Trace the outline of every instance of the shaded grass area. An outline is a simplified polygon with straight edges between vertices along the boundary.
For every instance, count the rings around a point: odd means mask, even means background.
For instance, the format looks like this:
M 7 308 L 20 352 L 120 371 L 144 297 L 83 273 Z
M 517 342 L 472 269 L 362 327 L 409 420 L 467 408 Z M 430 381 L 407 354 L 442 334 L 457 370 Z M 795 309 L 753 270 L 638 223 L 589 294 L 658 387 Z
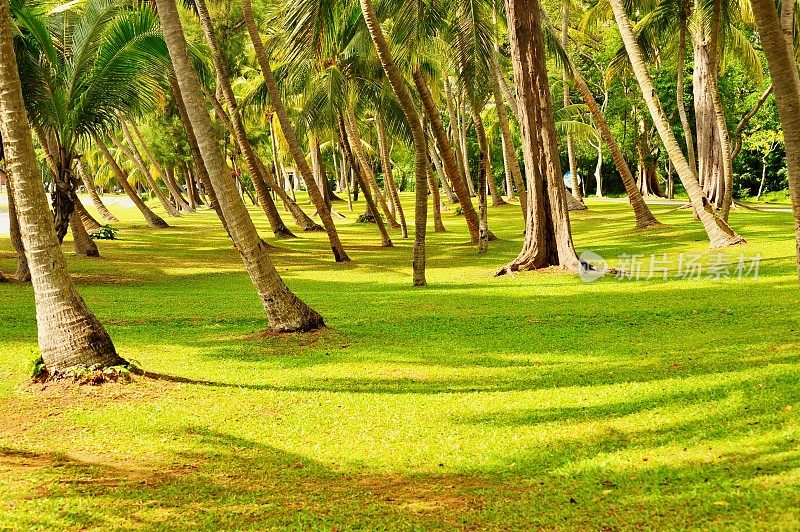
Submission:
M 520 250 L 523 229 L 517 204 L 490 209 L 490 225 L 500 238 L 485 256 L 476 256 L 462 219 L 445 211 L 446 234 L 429 233 L 429 288 L 411 288 L 411 242 L 394 233 L 395 249 L 382 249 L 375 226 L 352 223 L 356 216 L 339 206 L 349 217 L 339 227 L 354 264 L 334 264 L 323 234 L 304 234 L 298 240 L 275 241 L 274 261 L 292 289 L 324 315 L 330 329 L 310 335 L 266 335 L 263 311 L 234 251 L 210 211 L 171 220 L 172 229 L 149 231 L 130 210 L 111 207 L 122 219 L 119 241 L 99 243 L 103 259 L 68 258 L 81 293 L 109 329 L 121 354 L 164 379 L 136 377 L 133 384 L 99 387 L 27 386 L 28 363 L 35 355 L 35 324 L 31 287 L 0 284 L 0 528 L 364 528 L 368 529 L 489 528 L 800 528 L 800 498 L 798 290 L 794 271 L 791 214 L 735 210 L 731 223 L 750 243 L 725 253 L 762 257 L 758 279 L 720 281 L 674 279 L 678 265 L 670 265 L 670 280 L 621 281 L 609 277 L 588 284 L 571 275 L 549 272 L 494 278 L 493 273 Z M 624 254 L 708 253 L 701 226 L 669 205 L 652 208 L 668 228 L 639 232 L 626 205 L 589 201 L 590 210 L 572 214 L 576 246 L 611 259 Z M 13 272 L 14 256 L 7 238 L 0 241 L 0 272 Z M 251 209 L 262 235 L 271 235 L 261 212 Z M 412 195 L 403 195 L 410 215 Z

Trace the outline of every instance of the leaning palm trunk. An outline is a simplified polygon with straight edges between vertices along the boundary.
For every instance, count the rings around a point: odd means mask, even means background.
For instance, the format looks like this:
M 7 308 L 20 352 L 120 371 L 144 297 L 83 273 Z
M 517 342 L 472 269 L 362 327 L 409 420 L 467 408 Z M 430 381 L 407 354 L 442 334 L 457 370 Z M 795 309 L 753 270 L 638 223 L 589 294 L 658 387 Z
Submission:
M 583 201 L 577 170 L 577 164 L 574 146 L 574 140 L 572 134 L 568 132 L 566 138 L 569 168 L 572 188 L 572 194 L 579 202 Z M 569 38 L 569 0 L 565 0 L 562 6 L 562 46 L 565 51 L 568 50 Z M 569 87 L 567 82 L 569 78 L 568 67 L 564 63 L 562 80 L 563 82 L 563 104 L 565 108 L 571 104 Z
M 528 211 L 526 219 L 526 235 L 522 250 L 515 260 L 498 271 L 498 275 L 514 271 L 556 266 L 575 271 L 580 270 L 580 263 L 573 246 L 567 204 L 567 193 L 563 183 L 547 73 L 544 41 L 541 26 L 539 0 L 506 0 L 511 51 L 518 94 L 519 114 L 528 190 Z
M 773 87 L 783 130 L 788 172 L 788 178 L 795 226 L 797 267 L 798 274 L 800 278 L 800 78 L 796 61 L 792 46 L 792 26 L 787 22 L 783 28 L 772 0 L 751 0 L 752 9 L 772 79 L 781 81 Z M 791 20 L 795 4 L 795 0 L 783 0 L 782 11 L 788 13 L 787 18 Z
M 295 129 L 289 118 L 283 99 L 274 77 L 267 53 L 258 31 L 253 14 L 251 0 L 244 0 L 243 5 L 245 21 L 269 95 L 271 103 L 300 175 L 306 184 L 308 193 L 325 228 L 336 262 L 349 262 L 350 260 L 341 242 L 330 212 L 325 203 L 322 193 L 314 180 L 313 174 L 297 138 Z
M 570 68 L 575 85 L 582 98 L 589 109 L 592 116 L 600 131 L 603 140 L 606 144 L 611 154 L 621 178 L 633 210 L 637 228 L 645 228 L 661 225 L 648 207 L 634 179 L 626 160 L 613 135 L 598 104 L 574 63 L 570 63 Z
M 137 208 L 142 214 L 149 227 L 154 228 L 166 228 L 170 226 L 160 217 L 156 214 L 143 202 L 141 198 L 128 181 L 128 176 L 115 160 L 103 140 L 96 135 L 93 135 L 93 139 L 96 145 L 100 150 L 110 167 L 116 178 L 118 183 L 129 197 Z
M 394 207 L 395 213 L 398 215 L 401 229 L 402 238 L 408 238 L 408 230 L 404 212 L 402 206 L 397 188 L 394 181 L 390 151 L 387 140 L 385 126 L 379 113 L 376 117 L 376 126 L 378 143 L 385 184 Z
M 169 171 L 164 169 L 156 160 L 153 154 L 141 133 L 135 120 L 129 121 L 130 130 L 133 134 L 132 141 L 135 139 L 141 147 L 141 153 L 143 153 L 151 167 L 155 169 L 162 181 L 166 186 L 178 211 L 189 211 L 189 206 L 178 189 L 177 185 L 171 177 Z
M 415 159 L 415 236 L 413 252 L 413 286 L 426 286 L 426 252 L 425 248 L 427 216 L 427 172 L 426 168 L 428 164 L 427 145 L 416 106 L 411 97 L 402 74 L 395 63 L 388 43 L 379 24 L 376 12 L 371 0 L 360 0 L 361 10 L 369 33 L 385 73 L 402 109 L 412 134 Z
M 352 140 L 349 136 L 345 117 L 340 113 L 339 117 L 340 141 L 340 146 L 348 165 L 352 168 L 354 182 L 361 186 L 367 206 L 367 213 L 371 214 L 374 219 L 382 238 L 382 246 L 392 248 L 393 244 L 384 223 L 376 204 L 369 189 L 364 182 L 360 166 L 353 155 L 352 144 Z
M 713 5 L 711 25 L 711 35 L 709 43 L 709 62 L 713 70 L 710 82 L 712 101 L 716 126 L 719 133 L 720 150 L 722 159 L 723 191 L 721 201 L 721 218 L 727 222 L 732 202 L 733 175 L 730 140 L 727 124 L 724 114 L 721 94 L 719 88 L 718 78 L 720 74 L 719 61 L 719 45 L 722 20 L 722 0 L 713 0 Z
M 86 228 L 83 223 L 79 214 L 79 210 L 83 207 L 79 207 L 77 201 L 70 220 L 70 228 L 72 233 L 75 252 L 78 255 L 89 257 L 100 257 L 99 251 L 95 243 L 88 233 Z
M 228 225 L 233 242 L 243 261 L 260 297 L 272 329 L 281 332 L 314 330 L 323 325 L 322 317 L 292 293 L 283 281 L 268 256 L 266 244 L 261 240 L 230 175 L 214 129 L 204 103 L 200 82 L 189 55 L 175 0 L 157 0 L 159 16 L 181 94 L 214 190 Z
M 79 159 L 76 163 L 76 169 L 83 182 L 86 189 L 95 207 L 105 221 L 110 223 L 119 222 L 119 219 L 109 211 L 98 194 L 92 177 L 86 172 L 81 160 Z
M 227 117 L 226 125 L 231 131 L 244 159 L 247 170 L 254 184 L 259 201 L 270 223 L 274 235 L 278 238 L 294 238 L 295 236 L 284 223 L 270 195 L 266 185 L 266 179 L 262 172 L 255 153 L 246 134 L 238 109 L 238 103 L 228 77 L 228 67 L 218 45 L 209 13 L 204 0 L 196 0 L 196 6 L 207 42 L 211 50 L 216 76 L 217 88 L 221 92 L 230 114 L 226 116 L 225 112 L 220 109 L 218 113 L 220 119 Z M 213 98 L 215 105 L 220 104 Z
M 650 75 L 644 63 L 640 49 L 629 20 L 622 0 L 609 0 L 615 16 L 622 39 L 630 59 L 633 71 L 641 88 L 646 103 L 662 141 L 689 196 L 693 209 L 699 217 L 709 238 L 711 247 L 715 248 L 746 242 L 743 238 L 730 228 L 726 222 L 715 215 L 713 207 L 705 196 L 686 159 L 674 135 L 662 108 Z
M 369 161 L 364 152 L 361 136 L 358 127 L 358 123 L 351 106 L 349 107 L 345 116 L 347 132 L 352 150 L 362 170 L 363 175 L 366 179 L 367 185 L 371 188 L 373 195 L 385 216 L 390 226 L 395 229 L 400 228 L 400 224 L 396 220 L 389 208 L 386 200 L 381 193 L 374 171 Z
M 31 278 L 35 297 L 39 343 L 42 358 L 50 373 L 56 375 L 70 367 L 78 365 L 108 367 L 127 363 L 116 353 L 113 343 L 103 327 L 78 294 L 68 273 L 64 256 L 61 250 L 47 201 L 45 191 L 37 170 L 38 166 L 25 109 L 12 38 L 11 21 L 8 2 L 0 2 L 0 121 L 8 172 L 13 183 L 12 187 L 22 239 L 31 270 Z
M 507 174 L 511 176 L 518 191 L 523 217 L 527 214 L 527 196 L 521 170 L 514 145 L 505 104 L 502 94 L 500 83 L 500 73 L 492 64 L 491 74 L 492 89 L 502 136 L 502 143 L 504 158 Z M 513 188 L 509 184 L 509 196 L 513 197 Z
M 8 209 L 9 223 L 9 230 L 12 246 L 17 253 L 18 259 L 15 277 L 18 282 L 30 282 L 31 278 L 30 271 L 25 253 L 19 226 L 11 181 L 6 173 L 0 168 L 0 176 L 5 179 L 7 186 Z
M 687 147 L 688 163 L 696 177 L 697 174 L 697 164 L 695 151 L 694 138 L 686 109 L 684 82 L 685 76 L 686 38 L 687 34 L 688 14 L 689 5 L 687 2 L 683 7 L 679 23 L 679 38 L 677 56 L 677 70 L 676 99 L 677 107 Z
M 471 201 L 469 191 L 459 160 L 447 135 L 429 88 L 421 70 L 417 68 L 413 73 L 414 82 L 422 102 L 426 117 L 430 124 L 437 149 L 442 156 L 445 177 L 452 185 L 465 218 L 471 237 L 472 243 L 477 243 L 479 238 L 479 223 L 478 216 Z M 456 128 L 453 111 L 451 117 L 451 127 Z M 456 141 L 455 145 L 457 150 L 459 145 Z

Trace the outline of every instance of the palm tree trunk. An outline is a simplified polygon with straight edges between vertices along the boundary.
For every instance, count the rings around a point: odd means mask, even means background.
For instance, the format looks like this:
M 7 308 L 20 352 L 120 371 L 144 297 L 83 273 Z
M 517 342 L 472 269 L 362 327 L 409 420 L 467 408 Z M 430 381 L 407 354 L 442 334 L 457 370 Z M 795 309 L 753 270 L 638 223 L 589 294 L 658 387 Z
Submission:
M 24 103 L 12 38 L 11 20 L 8 2 L 0 2 L 0 118 L 7 169 L 10 176 L 24 248 L 29 262 L 35 298 L 40 353 L 50 375 L 55 375 L 70 367 L 78 365 L 105 367 L 126 364 L 117 354 L 109 335 L 78 294 L 69 275 L 48 205 L 43 184 L 38 174 L 38 166 Z
M 433 99 L 431 92 L 421 71 L 417 68 L 413 73 L 414 82 L 421 99 L 427 120 L 430 124 L 437 149 L 441 155 L 446 179 L 452 183 L 454 191 L 461 206 L 470 234 L 472 243 L 477 243 L 479 238 L 479 219 L 470 198 L 470 193 L 459 162 L 460 156 L 454 153 L 453 145 L 456 151 L 460 150 L 458 142 L 452 144 L 448 138 L 440 116 Z M 452 129 L 455 133 L 456 126 L 454 110 L 450 117 Z
M 428 186 L 429 188 L 433 206 L 433 215 L 435 232 L 439 233 L 442 232 L 447 232 L 441 217 L 441 198 L 438 185 L 432 169 L 432 164 L 427 164 L 427 172 Z
M 105 143 L 97 135 L 93 135 L 93 139 L 95 144 L 100 150 L 115 176 L 119 184 L 132 201 L 137 208 L 142 214 L 149 227 L 154 228 L 166 228 L 170 226 L 160 217 L 156 214 L 144 203 L 139 195 L 133 188 L 128 181 L 128 176 L 115 160 Z
M 688 13 L 686 13 L 690 8 L 688 1 L 684 6 L 679 23 L 679 38 L 677 56 L 677 76 L 676 93 L 677 107 L 687 147 L 688 159 L 688 164 L 697 177 L 697 163 L 695 151 L 694 138 L 685 104 L 685 93 L 684 84 L 685 74 L 686 40 L 688 17 Z
M 731 161 L 735 160 L 741 151 L 742 147 L 742 133 L 747 125 L 763 106 L 773 91 L 773 86 L 771 83 L 765 90 L 757 102 L 742 118 L 737 125 L 734 134 L 734 146 L 731 153 Z
M 372 167 L 363 150 L 363 146 L 362 141 L 358 127 L 358 123 L 351 106 L 347 108 L 345 119 L 346 119 L 347 133 L 350 140 L 351 148 L 362 169 L 362 176 L 365 176 L 367 184 L 371 189 L 377 201 L 391 228 L 400 228 L 400 224 L 396 220 L 389 209 L 385 199 L 381 193 Z
M 784 137 L 790 196 L 791 196 L 796 238 L 796 257 L 798 275 L 800 279 L 800 78 L 791 40 L 792 25 L 787 21 L 782 25 L 773 0 L 751 0 L 752 9 L 772 79 L 781 81 L 773 86 Z M 783 12 L 794 13 L 795 0 L 784 0 L 781 6 Z
M 235 246 L 240 254 L 264 307 L 271 329 L 281 332 L 312 330 L 324 326 L 322 317 L 292 293 L 282 280 L 269 257 L 266 244 L 261 240 L 244 204 L 236 190 L 234 181 L 230 175 L 214 129 L 204 103 L 200 82 L 188 51 L 175 0 L 157 0 L 158 13 L 176 76 L 191 124 L 196 133 L 199 147 Z
M 353 171 L 353 176 L 355 183 L 360 185 L 363 191 L 368 213 L 372 214 L 382 239 L 382 246 L 387 247 L 393 247 L 392 242 L 377 206 L 368 187 L 364 182 L 358 162 L 355 160 L 352 148 L 352 140 L 349 136 L 346 118 L 341 112 L 339 115 L 340 145 L 343 153 L 349 165 Z
M 719 133 L 720 150 L 722 162 L 723 189 L 720 218 L 727 222 L 732 203 L 733 173 L 729 132 L 723 109 L 722 97 L 719 88 L 718 78 L 720 74 L 719 61 L 719 45 L 722 21 L 722 0 L 713 0 L 711 27 L 709 43 L 709 60 L 712 70 L 712 75 L 710 81 L 710 86 L 716 126 Z
M 401 229 L 402 238 L 408 238 L 408 230 L 404 212 L 402 206 L 397 188 L 394 182 L 390 152 L 384 123 L 379 113 L 376 117 L 376 126 L 378 143 L 385 184 L 388 189 L 388 193 L 394 206 L 395 213 L 398 215 Z
M 131 119 L 129 123 L 132 134 L 132 140 L 138 141 L 141 150 L 151 167 L 155 169 L 162 181 L 166 186 L 171 196 L 175 206 L 178 211 L 189 211 L 189 206 L 178 189 L 176 184 L 170 178 L 169 172 L 164 169 L 156 160 L 153 154 L 141 133 L 135 120 Z
M 626 160 L 613 135 L 605 119 L 603 114 L 589 88 L 573 62 L 570 66 L 576 88 L 587 106 L 612 156 L 628 196 L 636 221 L 636 227 L 641 228 L 651 227 L 660 225 L 648 207 L 637 186 Z
M 567 193 L 563 183 L 547 72 L 544 41 L 542 34 L 539 0 L 506 0 L 511 51 L 519 104 L 519 114 L 528 190 L 528 211 L 526 219 L 526 235 L 522 250 L 515 260 L 498 272 L 498 276 L 513 271 L 534 269 L 555 265 L 578 272 L 581 266 L 573 246 L 567 204 Z
M 100 229 L 103 227 L 85 208 L 79 198 L 76 195 L 75 206 L 75 213 L 77 214 L 80 221 L 87 231 L 95 231 Z
M 12 192 L 12 183 L 7 173 L 0 169 L 0 177 L 3 177 L 6 183 L 8 203 L 9 230 L 12 246 L 17 253 L 18 258 L 17 263 L 17 269 L 15 273 L 15 277 L 18 282 L 30 282 L 31 276 L 25 252 L 18 221 L 14 196 Z
M 566 135 L 566 140 L 569 168 L 572 186 L 572 194 L 579 202 L 583 201 L 577 168 L 577 164 L 574 146 L 574 140 L 572 134 L 568 132 Z M 568 49 L 569 39 L 569 0 L 564 0 L 562 7 L 562 46 L 566 53 Z M 571 104 L 570 97 L 570 92 L 568 83 L 569 75 L 567 65 L 564 63 L 562 76 L 563 86 L 563 104 L 565 108 Z
M 76 163 L 76 169 L 83 182 L 86 189 L 95 207 L 106 222 L 113 223 L 119 222 L 119 219 L 111 213 L 102 201 L 97 191 L 92 177 L 86 172 L 81 160 L 79 158 Z
M 710 241 L 713 248 L 742 243 L 744 239 L 729 227 L 726 222 L 715 215 L 713 208 L 705 196 L 686 159 L 673 133 L 661 106 L 652 80 L 644 62 L 622 0 L 609 0 L 635 75 L 640 86 L 646 103 L 662 141 L 673 163 L 681 181 L 690 198 L 692 206 L 702 222 Z
M 380 26 L 371 0 L 360 0 L 361 10 L 368 30 L 385 73 L 402 109 L 412 134 L 415 159 L 415 192 L 416 196 L 415 215 L 415 236 L 413 254 L 413 286 L 423 286 L 427 284 L 425 275 L 426 253 L 425 247 L 427 216 L 427 168 L 428 162 L 427 145 L 417 109 L 406 86 L 401 72 L 395 63 L 387 41 Z
M 296 133 L 283 102 L 283 98 L 275 80 L 263 42 L 260 36 L 254 19 L 250 0 L 243 0 L 243 6 L 245 22 L 267 87 L 271 103 L 300 175 L 305 182 L 310 197 L 326 230 L 336 262 L 349 262 L 350 260 L 340 240 L 330 212 L 327 208 L 321 192 L 314 181 L 313 174 L 298 141 Z
M 116 136 L 112 135 L 110 137 L 115 146 L 122 151 L 129 159 L 133 161 L 140 172 L 146 179 L 148 184 L 167 213 L 168 215 L 179 218 L 180 214 L 175 207 L 164 194 L 155 180 L 152 176 L 135 144 L 125 121 L 120 117 L 120 124 L 125 143 L 119 140 Z
M 88 233 L 84 225 L 78 212 L 77 202 L 74 207 L 76 207 L 71 216 L 70 224 L 75 252 L 78 255 L 89 257 L 100 257 L 99 251 L 95 243 Z
M 497 69 L 492 68 L 491 77 L 493 94 L 495 102 L 502 138 L 504 158 L 507 172 L 510 174 L 517 189 L 524 218 L 527 212 L 527 196 L 524 182 L 521 170 L 514 145 L 507 113 L 500 86 L 499 78 L 500 74 Z M 513 189 L 509 189 L 509 196 L 513 196 Z

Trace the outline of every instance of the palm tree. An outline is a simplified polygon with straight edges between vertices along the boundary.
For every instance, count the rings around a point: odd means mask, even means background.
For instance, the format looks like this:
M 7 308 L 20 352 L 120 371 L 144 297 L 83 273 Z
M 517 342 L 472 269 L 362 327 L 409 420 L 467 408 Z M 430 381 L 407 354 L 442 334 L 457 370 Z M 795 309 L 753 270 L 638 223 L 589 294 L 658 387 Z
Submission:
M 798 276 L 800 279 L 800 78 L 792 45 L 793 15 L 795 8 L 796 0 L 782 0 L 781 5 L 781 17 L 778 16 L 774 2 L 770 0 L 751 0 L 752 9 L 772 79 L 781 81 L 773 86 L 783 132 L 789 179 L 789 184 L 796 234 L 796 251 Z
M 413 253 L 413 286 L 426 286 L 425 268 L 426 258 L 425 246 L 427 217 L 427 174 L 428 156 L 427 143 L 416 106 L 406 85 L 402 73 L 395 63 L 388 43 L 379 24 L 378 18 L 371 0 L 359 0 L 363 17 L 383 68 L 402 109 L 412 135 L 415 159 L 415 233 Z
M 267 53 L 255 22 L 250 0 L 243 0 L 244 18 L 269 94 L 270 100 L 299 173 L 306 185 L 309 195 L 326 230 L 336 262 L 349 262 L 350 260 L 341 242 L 329 210 L 326 205 L 325 200 L 314 179 L 312 170 L 305 158 L 305 154 L 300 145 L 293 125 L 289 117 L 271 67 Z
M 651 78 L 643 59 L 642 53 L 629 20 L 622 0 L 609 0 L 626 50 L 635 76 L 642 91 L 643 97 L 663 143 L 684 187 L 689 195 L 693 209 L 702 222 L 709 239 L 712 248 L 743 243 L 744 239 L 729 227 L 728 223 L 716 216 L 712 206 L 706 197 L 687 161 L 676 139 L 661 105 Z
M 266 244 L 261 240 L 230 175 L 214 129 L 205 106 L 200 81 L 187 50 L 187 45 L 175 0 L 157 0 L 158 11 L 175 74 L 191 125 L 195 132 L 200 151 L 233 241 L 259 294 L 272 329 L 280 332 L 312 330 L 323 326 L 323 318 L 297 297 L 284 283 L 268 256 Z
M 132 110 L 142 108 L 152 101 L 157 81 L 166 70 L 168 58 L 155 13 L 146 6 L 130 10 L 122 0 L 98 0 L 82 4 L 71 4 L 55 13 L 44 15 L 43 8 L 35 4 L 15 3 L 18 59 L 26 105 L 31 122 L 48 139 L 56 161 L 55 184 L 52 201 L 57 236 L 63 241 L 73 209 L 77 180 L 74 169 L 79 141 L 108 128 L 117 121 L 116 114 L 129 114 Z
M 42 358 L 49 372 L 56 375 L 75 365 L 107 367 L 126 363 L 117 353 L 108 334 L 77 292 L 68 272 L 48 205 L 44 188 L 38 173 L 38 165 L 31 136 L 12 37 L 12 24 L 8 1 L 0 3 L 0 126 L 8 172 L 11 178 L 14 199 L 19 208 L 17 212 L 21 234 L 31 271 L 31 278 L 35 296 L 39 343 Z
M 528 178 L 528 213 L 526 219 L 526 235 L 522 250 L 516 259 L 498 271 L 498 275 L 513 271 L 534 269 L 551 266 L 578 271 L 581 267 L 573 245 L 567 205 L 567 194 L 563 181 L 547 74 L 545 48 L 541 24 L 540 5 L 538 0 L 506 0 L 506 6 L 514 75 L 518 93 L 518 106 L 526 174 Z

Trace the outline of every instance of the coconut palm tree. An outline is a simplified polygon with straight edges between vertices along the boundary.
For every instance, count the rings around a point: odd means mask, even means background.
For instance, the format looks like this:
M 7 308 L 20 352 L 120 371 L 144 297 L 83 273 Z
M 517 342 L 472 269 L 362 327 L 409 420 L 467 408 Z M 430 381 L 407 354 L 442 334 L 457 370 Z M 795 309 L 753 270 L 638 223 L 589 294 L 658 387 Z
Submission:
M 189 54 L 175 0 L 157 0 L 158 13 L 180 91 L 191 125 L 195 132 L 202 157 L 233 242 L 243 261 L 262 302 L 271 328 L 276 331 L 305 331 L 318 328 L 323 325 L 322 317 L 296 296 L 284 283 L 269 257 L 266 244 L 261 240 L 230 175 L 214 129 L 205 106 L 201 84 Z
M 157 81 L 166 71 L 168 58 L 155 13 L 146 6 L 133 9 L 123 0 L 98 0 L 85 3 L 72 3 L 47 13 L 40 4 L 15 2 L 17 55 L 27 110 L 32 124 L 48 139 L 56 162 L 52 200 L 56 230 L 60 242 L 65 236 L 74 207 L 77 179 L 74 169 L 79 143 L 93 133 L 100 133 L 117 122 L 117 113 L 128 114 L 134 109 L 145 107 L 152 101 Z
M 751 0 L 752 9 L 772 79 L 781 81 L 773 87 L 783 130 L 790 189 L 796 236 L 796 251 L 798 275 L 800 278 L 800 76 L 798 76 L 798 67 L 792 44 L 793 23 L 796 1 L 792 0 L 782 0 L 781 5 L 781 16 L 779 16 L 774 2 L 770 0 Z
M 650 75 L 644 62 L 643 56 L 622 0 L 609 0 L 634 74 L 643 93 L 643 97 L 662 141 L 691 201 L 692 207 L 702 222 L 709 239 L 711 248 L 743 243 L 744 239 L 734 231 L 725 221 L 716 215 L 712 206 L 705 195 L 694 173 L 691 169 L 675 137 L 668 120 L 662 108 Z
M 78 365 L 108 367 L 127 363 L 117 354 L 108 334 L 77 292 L 68 272 L 40 177 L 25 105 L 13 39 L 11 16 L 8 1 L 0 3 L 0 126 L 8 172 L 11 178 L 21 235 L 30 267 L 35 297 L 39 343 L 42 358 L 49 372 L 56 375 L 71 367 Z

